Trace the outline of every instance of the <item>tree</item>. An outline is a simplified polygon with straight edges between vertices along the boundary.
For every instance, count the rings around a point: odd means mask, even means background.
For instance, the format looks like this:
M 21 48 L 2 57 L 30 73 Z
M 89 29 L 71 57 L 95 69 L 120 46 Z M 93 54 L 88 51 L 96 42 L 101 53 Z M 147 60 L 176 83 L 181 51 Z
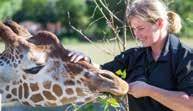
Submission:
M 21 9 L 22 1 L 24 0 L 0 0 L 0 19 L 2 20 L 7 18 L 11 18 L 17 11 Z
M 170 9 L 175 11 L 181 16 L 182 22 L 183 27 L 181 35 L 183 36 L 181 37 L 193 37 L 193 30 L 192 32 L 193 26 L 193 6 L 192 8 L 193 4 L 193 1 L 191 0 L 184 0 L 186 1 L 180 0 L 173 0 L 169 2 L 169 5 Z

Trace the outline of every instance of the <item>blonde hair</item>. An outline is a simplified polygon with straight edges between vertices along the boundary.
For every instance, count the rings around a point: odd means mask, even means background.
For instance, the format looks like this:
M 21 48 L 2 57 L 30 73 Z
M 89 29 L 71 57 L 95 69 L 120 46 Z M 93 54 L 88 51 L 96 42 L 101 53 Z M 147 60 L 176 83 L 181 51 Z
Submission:
M 178 33 L 181 29 L 182 28 L 181 24 L 181 20 L 179 15 L 172 11 L 168 11 L 167 7 L 166 6 L 162 1 L 158 0 L 132 0 L 134 1 L 130 4 L 128 4 L 127 10 L 126 15 L 127 13 L 128 23 L 130 19 L 135 16 L 135 17 L 139 17 L 141 19 L 149 22 L 154 23 L 160 18 L 161 18 L 167 21 L 167 23 L 168 31 L 172 33 Z

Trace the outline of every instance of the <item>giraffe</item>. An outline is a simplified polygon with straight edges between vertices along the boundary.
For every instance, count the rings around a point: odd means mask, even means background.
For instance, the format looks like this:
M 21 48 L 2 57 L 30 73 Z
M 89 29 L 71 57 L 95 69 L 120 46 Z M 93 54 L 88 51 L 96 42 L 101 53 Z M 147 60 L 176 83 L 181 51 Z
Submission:
M 0 93 L 2 94 L 3 102 L 18 101 L 23 104 L 33 106 L 33 107 L 40 106 L 46 107 L 49 106 L 59 106 L 71 103 L 83 103 L 91 101 L 95 99 L 99 95 L 104 92 L 107 92 L 118 96 L 127 94 L 128 88 L 128 84 L 123 80 L 118 77 L 111 72 L 94 67 L 94 66 L 86 61 L 80 61 L 77 63 L 70 62 L 70 57 L 66 56 L 70 53 L 70 50 L 64 48 L 56 36 L 52 33 L 46 31 L 42 31 L 37 34 L 33 36 L 24 28 L 15 22 L 10 20 L 4 22 L 0 22 L 0 38 L 4 41 L 5 45 L 5 49 L 0 55 Z

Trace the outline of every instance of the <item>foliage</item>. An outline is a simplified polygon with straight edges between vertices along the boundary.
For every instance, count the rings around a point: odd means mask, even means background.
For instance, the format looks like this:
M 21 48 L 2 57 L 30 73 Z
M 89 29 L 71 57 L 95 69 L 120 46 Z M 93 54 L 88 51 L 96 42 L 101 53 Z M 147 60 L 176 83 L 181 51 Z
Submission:
M 87 5 L 85 1 L 83 0 L 59 0 L 55 3 L 56 5 L 56 7 L 55 7 L 58 13 L 58 17 L 59 21 L 61 21 L 62 22 L 64 27 L 63 28 L 63 35 L 61 36 L 65 37 L 69 37 L 67 36 L 74 37 L 80 39 L 78 34 L 76 33 L 73 32 L 75 31 L 71 29 L 69 25 L 69 23 L 70 23 L 76 26 L 76 27 L 80 27 L 80 28 L 84 29 L 88 23 L 89 20 L 87 19 L 89 18 L 86 13 L 87 9 Z M 70 19 L 68 15 L 68 13 L 70 15 Z
M 12 17 L 17 11 L 21 9 L 22 1 L 23 0 L 0 0 L 0 20 L 1 20 Z
M 193 1 L 191 0 L 181 1 L 183 0 L 172 0 L 169 5 L 170 9 L 175 11 L 181 16 L 182 22 L 183 27 L 181 35 L 183 36 L 181 37 L 192 37 L 193 39 L 193 30 L 192 32 L 193 26 L 193 6 L 192 8 L 193 4 Z
M 129 110 L 125 108 L 127 107 L 125 106 L 121 103 L 118 102 L 116 98 L 111 95 L 107 94 L 108 95 L 102 95 L 97 98 L 96 101 L 87 103 L 85 104 L 79 105 L 73 104 L 68 108 L 65 110 L 72 109 L 75 111 L 100 111 L 98 110 L 103 111 L 125 111 Z M 119 100 L 120 98 L 122 99 L 124 98 L 120 97 L 119 96 Z
M 57 10 L 55 8 L 54 2 L 56 2 L 56 0 L 51 1 L 49 0 L 24 0 L 22 4 L 22 6 L 21 10 L 16 13 L 13 18 L 14 18 L 14 20 L 20 21 L 29 20 L 36 21 L 44 24 L 45 23 L 49 22 L 50 21 L 52 22 L 57 21 L 58 17 Z

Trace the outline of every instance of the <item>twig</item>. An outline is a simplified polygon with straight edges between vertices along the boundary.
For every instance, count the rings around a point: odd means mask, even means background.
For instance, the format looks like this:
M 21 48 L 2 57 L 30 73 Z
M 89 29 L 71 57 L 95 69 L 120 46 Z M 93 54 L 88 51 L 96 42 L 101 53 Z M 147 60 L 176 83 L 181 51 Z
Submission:
M 107 8 L 103 2 L 101 1 L 103 0 L 99 0 L 102 6 L 107 10 L 109 14 L 113 16 L 116 20 L 123 24 L 123 21 L 122 21 L 115 15 L 108 9 L 110 8 Z
M 94 42 L 87 37 L 83 32 L 72 25 L 70 21 L 70 15 L 68 11 L 69 24 L 73 30 L 74 30 L 84 37 L 89 43 L 91 43 L 94 48 L 99 49 L 102 51 L 103 51 L 109 55 L 114 55 L 112 53 L 107 50 L 102 48 L 95 45 L 94 46 Z

